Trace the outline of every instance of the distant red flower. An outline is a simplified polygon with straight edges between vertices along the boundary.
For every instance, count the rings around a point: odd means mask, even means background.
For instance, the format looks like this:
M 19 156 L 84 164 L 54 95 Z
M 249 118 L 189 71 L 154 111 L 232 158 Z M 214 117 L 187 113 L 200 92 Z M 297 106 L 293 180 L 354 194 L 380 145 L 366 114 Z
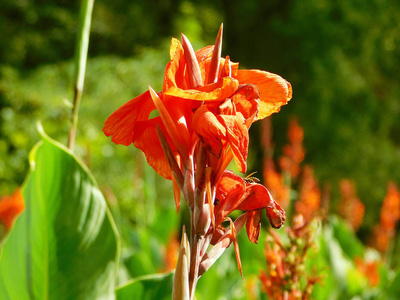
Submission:
M 265 185 L 271 193 L 274 199 L 285 209 L 288 207 L 290 198 L 290 188 L 284 184 L 284 180 L 282 175 L 275 170 L 274 163 L 272 159 L 267 159 L 264 163 L 263 173 L 264 181 Z
M 381 210 L 380 218 L 380 222 L 374 229 L 374 240 L 373 244 L 379 251 L 384 252 L 389 248 L 389 244 L 395 233 L 396 224 L 400 218 L 400 194 L 395 183 L 391 182 L 388 185 L 388 191 L 386 196 L 385 196 Z
M 305 219 L 307 220 L 313 216 L 319 209 L 321 204 L 321 192 L 319 186 L 318 188 L 318 183 L 314 176 L 314 172 L 312 166 L 305 166 L 303 172 L 300 184 L 299 200 L 295 204 L 295 208 L 296 212 L 304 216 Z
M 22 194 L 21 189 L 17 189 L 11 196 L 5 196 L 0 199 L 0 222 L 5 226 L 7 230 L 10 230 L 16 217 L 22 213 L 25 208 L 25 206 Z
M 379 267 L 379 262 L 377 261 L 372 261 L 368 262 L 364 261 L 361 257 L 355 257 L 354 262 L 356 266 L 357 270 L 359 270 L 368 280 L 369 284 L 371 287 L 375 287 L 379 285 L 380 280 Z
M 284 156 L 280 157 L 279 162 L 281 169 L 286 171 L 290 173 L 293 178 L 296 178 L 300 173 L 300 164 L 304 159 L 305 155 L 305 151 L 302 144 L 303 142 L 304 132 L 302 128 L 298 123 L 297 119 L 291 119 L 288 130 L 288 135 L 289 145 L 284 146 L 283 150 Z
M 339 212 L 342 217 L 348 222 L 355 232 L 361 225 L 363 220 L 365 208 L 364 204 L 361 201 L 357 196 L 355 187 L 354 182 L 346 179 L 342 179 L 339 184 L 340 189 L 341 193 L 341 200 L 339 206 Z
M 180 242 L 179 241 L 176 233 L 175 232 L 169 235 L 166 247 L 164 259 L 164 263 L 165 267 L 163 271 L 166 272 L 174 270 L 176 266 L 178 258 Z

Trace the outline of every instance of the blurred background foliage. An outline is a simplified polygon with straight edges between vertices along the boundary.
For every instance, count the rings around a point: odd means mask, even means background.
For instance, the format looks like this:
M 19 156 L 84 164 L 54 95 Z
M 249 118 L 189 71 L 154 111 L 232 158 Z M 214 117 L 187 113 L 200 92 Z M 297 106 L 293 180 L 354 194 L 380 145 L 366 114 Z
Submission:
M 229 54 L 233 61 L 239 61 L 242 67 L 264 69 L 281 75 L 293 84 L 294 100 L 279 113 L 273 116 L 274 138 L 277 150 L 285 143 L 288 117 L 296 115 L 305 132 L 306 163 L 312 164 L 320 181 L 331 183 L 334 204 L 339 195 L 337 185 L 339 179 L 345 177 L 355 180 L 359 195 L 367 206 L 365 225 L 377 222 L 376 211 L 381 205 L 389 179 L 400 183 L 400 100 L 400 22 L 400 3 L 394 0 L 350 1 L 311 0 L 233 1 L 117 1 L 97 0 L 94 9 L 88 67 L 78 137 L 79 153 L 92 168 L 101 186 L 106 186 L 121 202 L 128 203 L 140 193 L 144 166 L 141 155 L 135 149 L 114 146 L 101 132 L 104 121 L 109 114 L 126 101 L 144 91 L 150 83 L 156 90 L 161 87 L 164 69 L 167 61 L 170 37 L 184 32 L 191 40 L 195 49 L 213 43 L 219 24 L 224 21 L 225 29 L 223 55 Z M 65 142 L 70 109 L 68 102 L 72 97 L 72 61 L 77 25 L 77 13 L 79 5 L 77 1 L 45 1 L 18 0 L 14 1 L 0 1 L 0 26 L 3 37 L 0 42 L 0 194 L 9 194 L 22 183 L 27 169 L 26 155 L 37 140 L 35 121 L 41 120 L 50 136 Z M 249 170 L 257 170 L 260 150 L 256 150 L 259 127 L 252 128 L 254 153 Z
M 220 23 L 224 22 L 224 38 L 223 55 L 228 55 L 243 68 L 257 68 L 279 74 L 293 84 L 294 99 L 272 118 L 275 151 L 274 158 L 278 158 L 287 139 L 286 134 L 289 119 L 295 115 L 304 130 L 305 163 L 312 165 L 320 183 L 330 184 L 332 211 L 340 200 L 339 179 L 348 178 L 356 183 L 358 195 L 366 207 L 364 222 L 358 235 L 365 240 L 379 219 L 379 213 L 389 180 L 400 183 L 400 22 L 400 2 L 396 0 L 338 0 L 281 0 L 213 1 L 97 0 L 94 6 L 89 56 L 76 145 L 78 154 L 92 170 L 110 205 L 125 243 L 134 246 L 125 248 L 123 255 L 127 268 L 126 272 L 121 271 L 121 280 L 162 270 L 165 262 L 156 251 L 140 260 L 141 267 L 129 268 L 129 264 L 137 264 L 139 249 L 158 249 L 169 242 L 163 231 L 169 226 L 168 232 L 178 227 L 179 220 L 174 207 L 170 183 L 163 180 L 148 166 L 141 152 L 131 147 L 116 146 L 100 131 L 108 115 L 128 100 L 141 93 L 150 85 L 157 90 L 161 89 L 165 65 L 169 61 L 168 50 L 171 36 L 179 38 L 181 32 L 188 36 L 196 49 L 213 43 Z M 35 124 L 39 119 L 50 136 L 66 144 L 72 97 L 73 57 L 77 26 L 79 1 L 65 1 L 2 0 L 0 4 L 0 125 L 0 195 L 11 194 L 24 180 L 28 167 L 27 154 L 39 138 Z M 249 170 L 261 173 L 262 151 L 259 140 L 260 124 L 251 129 L 252 139 Z M 237 272 L 231 260 L 226 272 Z M 149 237 L 140 230 L 149 230 L 155 234 Z M 213 283 L 212 278 L 198 284 Z

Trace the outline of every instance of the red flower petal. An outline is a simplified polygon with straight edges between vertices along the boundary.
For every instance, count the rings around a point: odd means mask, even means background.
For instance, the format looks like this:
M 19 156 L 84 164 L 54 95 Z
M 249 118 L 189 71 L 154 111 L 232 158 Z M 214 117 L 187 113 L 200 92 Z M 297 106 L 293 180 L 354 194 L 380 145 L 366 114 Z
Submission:
M 186 89 L 187 87 L 187 83 L 184 74 L 186 63 L 184 55 L 184 51 L 182 46 L 179 40 L 173 38 L 171 42 L 170 53 L 171 60 L 167 65 L 164 77 L 163 91 L 164 91 L 172 87 L 178 87 Z
M 106 121 L 103 130 L 106 136 L 112 136 L 112 141 L 116 144 L 122 144 L 126 146 L 130 145 L 133 141 L 133 137 L 136 131 L 135 122 L 147 120 L 151 112 L 156 109 L 156 108 L 150 96 L 149 90 L 131 100 L 126 103 L 115 111 Z
M 218 203 L 215 207 L 216 224 L 220 224 L 232 211 L 236 209 L 243 194 L 245 190 L 245 183 L 241 177 L 236 175 L 232 171 L 226 170 L 221 177 L 220 181 L 218 183 L 216 192 Z
M 248 237 L 250 241 L 257 244 L 260 233 L 261 225 L 261 210 L 255 210 L 257 211 L 248 212 L 247 215 L 246 229 Z
M 239 70 L 237 75 L 235 78 L 239 80 L 240 84 L 254 84 L 259 88 L 260 92 L 260 106 L 259 111 L 258 120 L 267 117 L 273 113 L 278 112 L 281 106 L 288 103 L 292 96 L 292 89 L 290 83 L 278 75 L 264 71 L 258 70 Z
M 218 115 L 218 120 L 225 126 L 227 139 L 232 149 L 234 156 L 234 160 L 238 167 L 241 173 L 245 173 L 247 167 L 246 163 L 248 151 L 248 147 L 249 139 L 248 130 L 243 117 L 239 112 L 237 115 Z
M 161 121 L 160 117 L 152 119 L 135 123 L 135 134 L 133 138 L 134 140 L 133 142 L 135 146 L 143 151 L 149 164 L 158 174 L 167 179 L 170 180 L 172 179 L 171 169 L 166 158 L 156 131 L 156 122 L 162 129 L 165 135 L 167 136 L 166 130 Z
M 165 95 L 183 99 L 191 100 L 204 101 L 210 101 L 221 100 L 226 98 L 232 95 L 237 89 L 239 84 L 237 80 L 229 77 L 225 77 L 219 79 L 216 83 L 210 84 L 192 89 L 185 90 L 181 88 L 176 87 L 172 87 L 165 91 Z
M 241 112 L 246 120 L 251 118 L 254 116 L 257 118 L 259 107 L 259 101 L 260 95 L 257 86 L 250 84 L 241 85 L 233 96 L 232 99 L 238 112 Z
M 193 130 L 202 138 L 203 142 L 206 147 L 208 151 L 215 155 L 215 156 L 220 157 L 221 152 L 222 148 L 222 139 L 226 139 L 226 131 L 225 127 L 221 124 L 217 118 L 207 107 L 208 106 L 203 105 L 197 109 L 193 117 Z

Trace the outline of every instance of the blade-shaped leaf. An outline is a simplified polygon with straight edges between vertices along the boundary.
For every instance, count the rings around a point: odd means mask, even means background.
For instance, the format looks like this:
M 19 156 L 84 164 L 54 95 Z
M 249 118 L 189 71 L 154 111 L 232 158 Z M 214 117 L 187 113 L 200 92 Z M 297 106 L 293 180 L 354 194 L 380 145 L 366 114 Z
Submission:
M 22 300 L 27 299 L 114 299 L 114 285 L 119 249 L 115 227 L 103 196 L 97 187 L 90 173 L 74 156 L 68 149 L 49 138 L 42 131 L 42 141 L 31 152 L 30 157 L 31 171 L 22 191 L 26 204 L 26 209 L 16 222 L 3 247 L 0 262 L 0 299 Z
M 150 300 L 154 299 L 161 300 L 171 299 L 173 283 L 174 274 L 172 271 L 171 273 L 161 274 L 157 274 L 140 277 L 121 287 L 116 290 L 117 300 Z

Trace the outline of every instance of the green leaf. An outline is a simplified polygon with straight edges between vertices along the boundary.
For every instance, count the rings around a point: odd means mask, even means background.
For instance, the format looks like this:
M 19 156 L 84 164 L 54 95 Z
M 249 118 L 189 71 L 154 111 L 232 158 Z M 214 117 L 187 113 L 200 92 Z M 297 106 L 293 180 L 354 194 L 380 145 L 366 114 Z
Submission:
M 364 257 L 365 248 L 361 242 L 357 237 L 354 232 L 352 232 L 349 226 L 343 221 L 335 216 L 330 217 L 330 223 L 332 227 L 333 233 L 334 238 L 337 240 L 345 254 L 351 259 L 353 259 L 356 257 Z
M 104 198 L 89 172 L 68 149 L 49 138 L 42 132 L 42 140 L 30 153 L 31 170 L 22 192 L 26 203 L 26 209 L 16 222 L 3 247 L 0 263 L 0 299 L 6 300 L 43 299 L 111 299 L 115 298 L 114 285 L 119 251 L 117 233 Z
M 387 294 L 386 292 L 387 299 L 398 299 L 398 298 L 400 294 L 400 270 L 395 276 L 390 285 L 388 289 L 387 290 Z
M 172 291 L 174 274 L 172 271 L 171 273 L 161 274 L 157 274 L 140 277 L 121 287 L 116 290 L 117 300 L 149 300 L 156 299 L 158 300 L 171 299 L 172 295 Z

